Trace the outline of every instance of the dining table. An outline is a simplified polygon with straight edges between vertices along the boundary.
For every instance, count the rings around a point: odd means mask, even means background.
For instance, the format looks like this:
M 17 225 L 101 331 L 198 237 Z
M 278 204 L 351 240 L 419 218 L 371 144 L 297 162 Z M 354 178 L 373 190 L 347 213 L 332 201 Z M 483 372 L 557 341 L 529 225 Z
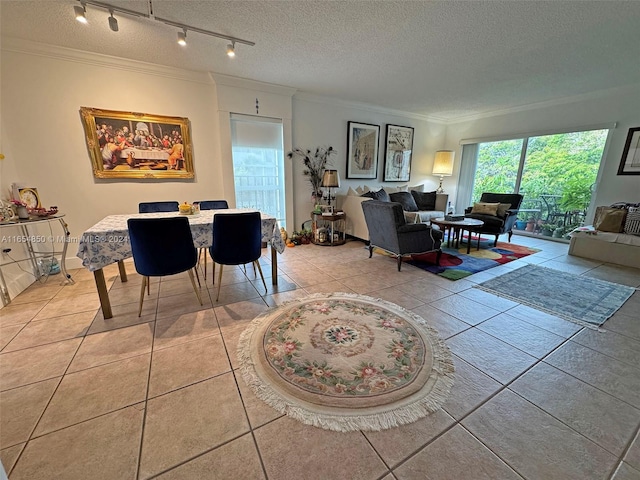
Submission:
M 123 261 L 133 256 L 129 237 L 127 221 L 132 218 L 162 218 L 178 216 L 178 212 L 156 212 L 154 213 L 110 215 L 101 220 L 83 233 L 79 241 L 77 255 L 82 261 L 83 266 L 93 273 L 104 318 L 108 319 L 113 317 L 103 268 L 114 263 L 118 263 L 119 275 L 122 282 L 127 282 L 127 275 Z M 215 215 L 256 211 L 249 209 L 222 209 L 218 210 L 203 210 L 198 214 L 184 215 L 188 218 L 195 248 L 211 247 L 213 240 L 213 220 Z M 277 254 L 283 252 L 285 247 L 276 218 L 261 211 L 261 222 L 262 242 L 270 244 L 271 254 L 272 276 L 272 283 L 277 286 Z M 228 234 L 233 235 L 234 231 Z

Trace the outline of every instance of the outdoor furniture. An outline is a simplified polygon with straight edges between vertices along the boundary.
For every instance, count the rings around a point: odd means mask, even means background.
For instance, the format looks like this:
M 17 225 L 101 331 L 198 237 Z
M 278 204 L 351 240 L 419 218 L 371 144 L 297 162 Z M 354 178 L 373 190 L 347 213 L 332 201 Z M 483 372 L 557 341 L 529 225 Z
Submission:
M 479 213 L 472 213 L 473 207 L 470 207 L 465 210 L 465 217 L 480 220 L 484 222 L 484 226 L 480 229 L 480 234 L 489 234 L 495 236 L 494 245 L 496 247 L 499 235 L 507 233 L 509 243 L 513 234 L 512 230 L 518 215 L 520 206 L 523 199 L 523 195 L 517 194 L 506 194 L 485 192 L 481 194 L 480 202 L 487 203 L 493 203 L 508 204 L 509 208 L 505 212 L 504 216 Z
M 402 259 L 403 255 L 419 254 L 436 251 L 436 264 L 439 265 L 443 233 L 439 230 L 433 228 L 429 225 L 418 223 L 407 224 L 401 203 L 372 200 L 361 203 L 369 235 L 369 258 L 371 258 L 375 246 L 389 253 L 397 259 L 398 272 L 401 270 Z
M 558 204 L 559 201 L 562 197 L 559 195 L 551 195 L 545 194 L 540 196 L 540 198 L 544 204 L 547 213 L 545 221 L 546 224 L 566 225 L 567 221 L 571 213 L 562 211 L 562 210 Z

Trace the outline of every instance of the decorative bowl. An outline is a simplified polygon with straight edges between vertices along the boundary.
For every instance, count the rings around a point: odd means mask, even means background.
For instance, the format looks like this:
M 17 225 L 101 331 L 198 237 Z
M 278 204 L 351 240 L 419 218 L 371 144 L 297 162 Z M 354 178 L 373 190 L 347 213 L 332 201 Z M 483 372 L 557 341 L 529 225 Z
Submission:
M 57 206 L 53 206 L 48 209 L 42 208 L 33 208 L 29 210 L 29 214 L 32 216 L 39 217 L 45 217 L 53 215 L 59 212 Z

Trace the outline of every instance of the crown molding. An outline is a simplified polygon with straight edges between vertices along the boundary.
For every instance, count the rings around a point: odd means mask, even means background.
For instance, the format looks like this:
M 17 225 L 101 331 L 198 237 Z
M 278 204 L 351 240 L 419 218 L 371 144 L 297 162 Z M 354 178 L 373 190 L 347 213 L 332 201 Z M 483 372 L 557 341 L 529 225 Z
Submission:
M 611 88 L 603 90 L 551 100 L 509 108 L 501 109 L 480 113 L 468 115 L 464 115 L 448 119 L 445 123 L 449 125 L 484 119 L 499 116 L 528 111 L 546 108 L 548 107 L 576 103 L 604 98 L 617 93 L 623 93 L 627 92 L 637 94 L 640 89 L 640 84 L 630 84 L 624 86 Z
M 220 85 L 241 88 L 290 97 L 297 93 L 297 89 L 295 88 L 274 84 L 243 78 L 211 72 L 209 74 L 211 79 L 216 85 Z
M 32 55 L 90 65 L 149 75 L 205 84 L 212 84 L 211 79 L 207 73 L 175 68 L 161 65 L 102 54 L 45 44 L 12 37 L 3 37 L 0 47 L 2 51 Z
M 337 98 L 318 95 L 305 92 L 297 92 L 294 96 L 295 99 L 341 107 L 357 109 L 363 110 L 375 113 L 390 115 L 422 121 L 444 124 L 445 122 L 442 118 L 387 108 L 359 102 L 343 100 Z

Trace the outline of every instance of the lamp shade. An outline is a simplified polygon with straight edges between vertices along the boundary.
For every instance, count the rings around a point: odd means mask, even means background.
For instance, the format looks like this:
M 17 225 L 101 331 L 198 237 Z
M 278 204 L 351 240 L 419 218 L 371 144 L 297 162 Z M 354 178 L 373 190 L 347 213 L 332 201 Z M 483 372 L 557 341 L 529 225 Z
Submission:
M 432 175 L 451 176 L 453 172 L 453 165 L 455 152 L 451 150 L 440 150 L 436 152 L 433 168 Z
M 340 187 L 340 180 L 339 175 L 337 170 L 325 170 L 323 176 L 321 186 L 324 187 L 329 187 L 336 188 Z

